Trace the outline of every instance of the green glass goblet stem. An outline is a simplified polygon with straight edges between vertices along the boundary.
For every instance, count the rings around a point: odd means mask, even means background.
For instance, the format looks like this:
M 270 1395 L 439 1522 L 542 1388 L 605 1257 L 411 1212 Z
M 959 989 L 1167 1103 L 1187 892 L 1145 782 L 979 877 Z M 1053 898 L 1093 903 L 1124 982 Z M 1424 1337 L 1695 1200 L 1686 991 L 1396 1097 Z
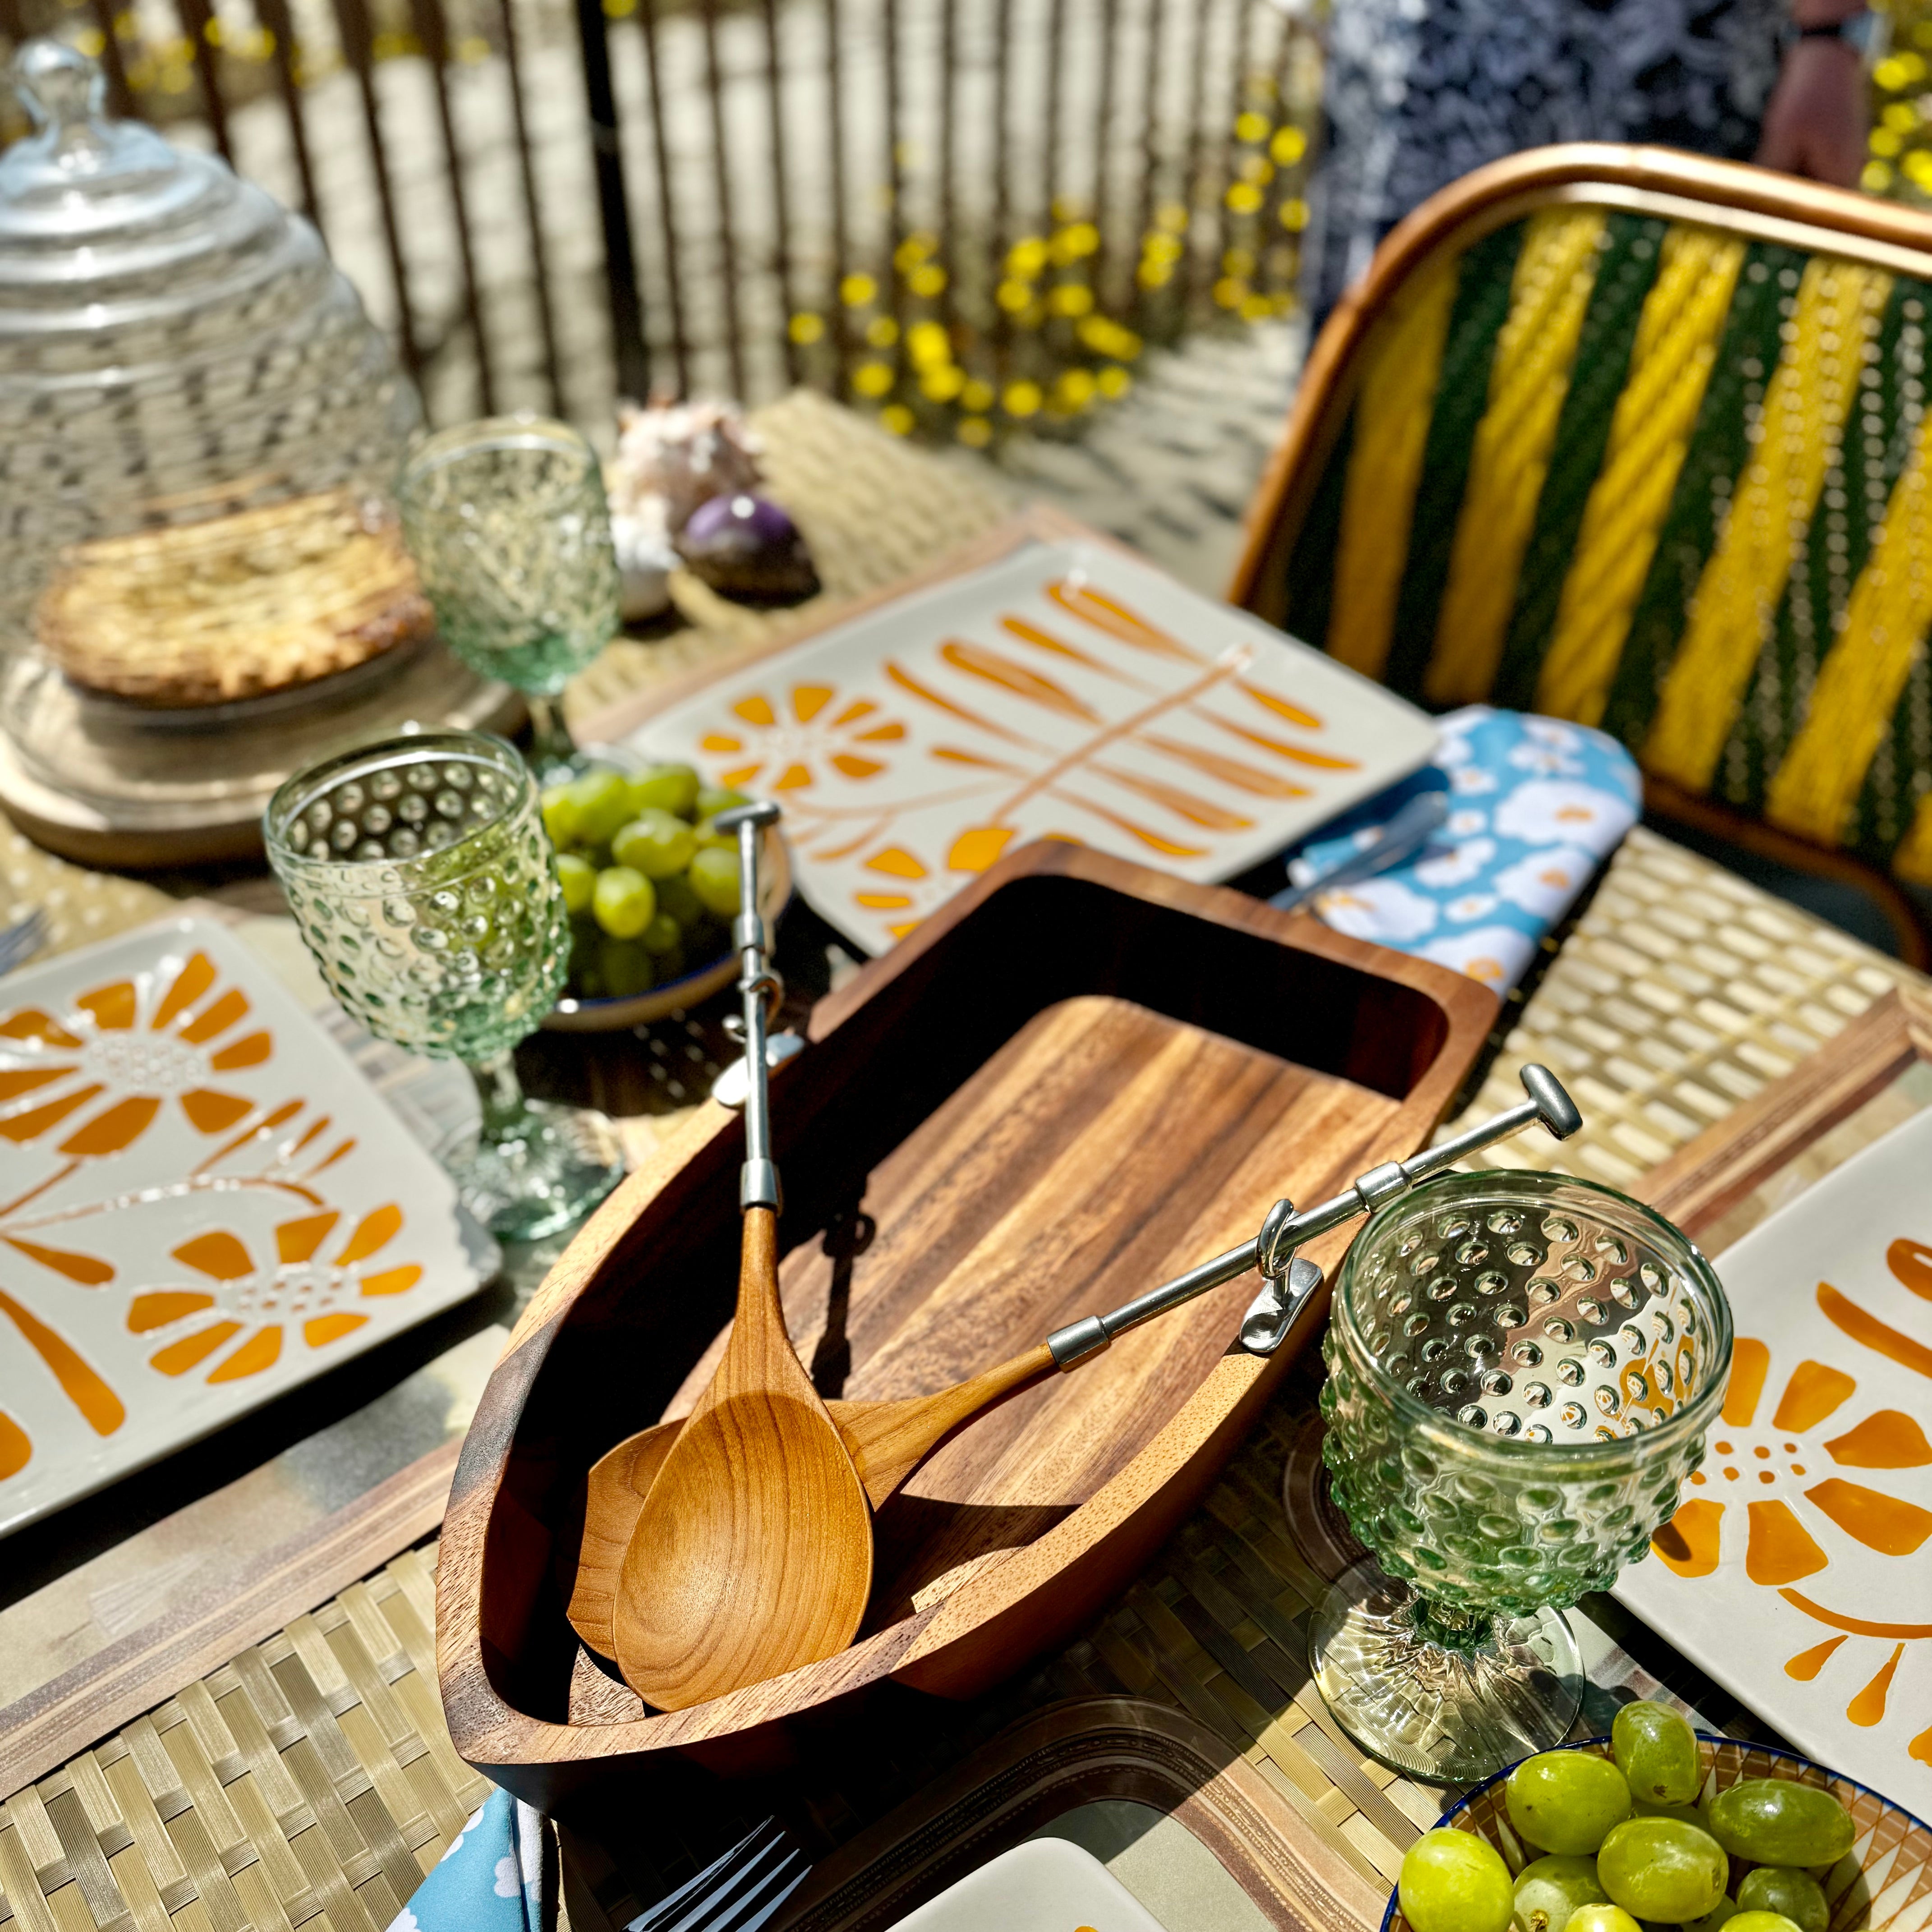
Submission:
M 1564 1738 L 1580 1706 L 1582 1670 L 1563 1611 L 1648 1553 L 1651 1536 L 1672 1514 L 1722 1401 L 1733 1341 L 1730 1312 L 1717 1276 L 1687 1237 L 1649 1209 L 1608 1189 L 1557 1174 L 1494 1170 L 1442 1177 L 1390 1203 L 1370 1222 L 1343 1260 L 1324 1345 L 1324 1452 L 1336 1501 L 1372 1556 L 1336 1582 L 1310 1625 L 1312 1673 L 1333 1715 L 1365 1750 L 1402 1771 L 1441 1781 L 1466 1782 Z
M 621 1179 L 623 1163 L 614 1130 L 602 1114 L 525 1099 L 510 1054 L 553 1006 L 566 980 L 571 933 L 530 768 L 508 743 L 484 734 L 442 732 L 412 734 L 341 754 L 293 776 L 278 790 L 264 818 L 267 850 L 304 940 L 335 998 L 372 1033 L 420 1053 L 463 1061 L 476 1082 L 482 1118 L 476 1146 L 451 1162 L 466 1205 L 501 1238 L 532 1240 L 570 1226 Z
M 568 424 L 532 416 L 488 418 L 423 437 L 411 448 L 397 488 L 402 530 L 446 644 L 472 670 L 508 682 L 525 696 L 531 718 L 530 762 L 546 783 L 577 774 L 584 762 L 566 725 L 560 699 L 567 680 L 601 653 L 620 625 L 620 580 L 599 460 L 589 442 Z

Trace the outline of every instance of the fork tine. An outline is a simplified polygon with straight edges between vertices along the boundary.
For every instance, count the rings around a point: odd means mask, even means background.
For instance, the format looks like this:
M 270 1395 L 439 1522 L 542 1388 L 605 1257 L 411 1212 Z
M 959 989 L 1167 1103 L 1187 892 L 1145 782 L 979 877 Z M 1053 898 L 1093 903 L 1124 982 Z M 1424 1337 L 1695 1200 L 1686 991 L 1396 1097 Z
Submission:
M 694 1899 L 725 1886 L 742 1866 L 757 1856 L 778 1828 L 776 1819 L 766 1818 L 713 1861 L 630 1923 L 626 1932 L 667 1932 L 681 1910 L 688 1910 Z
M 44 944 L 47 926 L 44 912 L 36 907 L 0 932 L 0 972 L 9 971 L 38 951 Z
M 776 1819 L 767 1819 L 696 1876 L 628 1923 L 626 1932 L 748 1932 L 764 1923 L 809 1872 L 810 1862 Z
M 706 1932 L 704 1928 L 731 1920 L 742 1898 L 753 1895 L 769 1878 L 772 1870 L 789 1856 L 790 1850 L 782 1832 L 773 1832 L 748 1858 L 740 1861 L 686 1904 L 680 1915 L 653 1923 L 649 1932 Z
M 726 1911 L 706 1922 L 700 1932 L 757 1932 L 803 1881 L 810 1870 L 809 1862 L 795 1848 L 760 1879 L 749 1892 L 734 1901 Z

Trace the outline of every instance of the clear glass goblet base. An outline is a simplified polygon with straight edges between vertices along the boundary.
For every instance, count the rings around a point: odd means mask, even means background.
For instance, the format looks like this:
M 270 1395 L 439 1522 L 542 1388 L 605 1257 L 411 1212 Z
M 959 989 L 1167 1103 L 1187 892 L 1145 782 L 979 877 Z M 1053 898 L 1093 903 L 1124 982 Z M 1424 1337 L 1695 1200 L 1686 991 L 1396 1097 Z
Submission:
M 1462 1784 L 1480 1779 L 1521 1758 L 1556 1746 L 1567 1737 L 1581 1706 L 1585 1674 L 1577 1648 L 1564 1617 L 1547 1609 L 1461 1631 L 1444 1627 L 1406 1584 L 1386 1576 L 1372 1560 L 1362 1560 L 1337 1580 L 1320 1606 L 1310 1629 L 1312 1675 L 1330 1713 L 1361 1748 L 1392 1768 L 1434 1782 Z
M 466 1207 L 501 1240 L 534 1240 L 565 1229 L 596 1205 L 624 1178 L 625 1166 L 620 1144 L 612 1123 L 602 1112 L 524 1097 L 506 1053 L 496 1061 L 470 1067 L 482 1105 L 482 1129 L 475 1143 L 453 1154 L 448 1162 Z

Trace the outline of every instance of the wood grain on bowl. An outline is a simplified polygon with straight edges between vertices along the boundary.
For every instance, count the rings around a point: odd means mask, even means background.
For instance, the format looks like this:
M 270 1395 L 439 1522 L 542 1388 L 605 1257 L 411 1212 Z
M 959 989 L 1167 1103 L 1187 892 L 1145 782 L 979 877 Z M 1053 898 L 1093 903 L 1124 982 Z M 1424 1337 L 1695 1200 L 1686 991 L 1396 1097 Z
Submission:
M 1015 1355 L 1057 1325 L 1104 1309 L 1252 1235 L 1275 1198 L 1323 1198 L 1370 1165 L 1424 1146 L 1493 1018 L 1494 997 L 1472 980 L 1226 892 L 1056 842 L 1012 854 L 814 1012 L 809 1046 L 785 1078 L 774 1151 L 786 1180 L 780 1283 L 789 1330 L 826 1397 L 870 1402 L 931 1393 Z M 550 1808 L 678 1750 L 723 1769 L 752 1770 L 780 1761 L 806 1725 L 886 1680 L 944 1696 L 970 1696 L 1078 1628 L 1138 1568 L 1203 1491 L 1288 1366 L 1230 1346 L 1256 1280 L 1240 1280 L 1118 1341 L 1099 1361 L 1025 1390 L 956 1436 L 879 1510 L 872 1606 L 854 1645 L 838 1656 L 684 1711 L 653 1715 L 590 1660 L 567 1618 L 590 1467 L 626 1437 L 686 1409 L 708 1378 L 736 1278 L 739 1119 L 710 1105 L 600 1208 L 532 1301 L 484 1394 L 454 1482 L 439 1574 L 439 1654 L 446 1706 L 459 1750 L 506 1785 Z M 817 1238 L 862 1207 L 880 1232 L 863 1254 Z M 1346 1245 L 1344 1228 L 1312 1251 L 1326 1266 Z

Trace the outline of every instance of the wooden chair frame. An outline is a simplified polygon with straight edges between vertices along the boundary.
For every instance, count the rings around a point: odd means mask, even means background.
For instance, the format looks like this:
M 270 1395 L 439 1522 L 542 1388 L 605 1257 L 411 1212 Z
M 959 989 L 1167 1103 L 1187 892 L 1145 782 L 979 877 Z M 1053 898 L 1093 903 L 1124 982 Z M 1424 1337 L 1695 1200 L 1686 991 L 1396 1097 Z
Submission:
M 1421 205 L 1384 238 L 1364 278 L 1340 301 L 1312 350 L 1287 423 L 1250 509 L 1245 549 L 1228 591 L 1228 601 L 1274 622 L 1282 621 L 1286 565 L 1362 376 L 1367 350 L 1378 328 L 1414 298 L 1418 268 L 1450 243 L 1466 247 L 1497 229 L 1544 208 L 1570 202 L 1612 207 L 1840 257 L 1932 281 L 1932 219 L 1896 205 L 1751 166 L 1658 147 L 1576 142 L 1529 151 L 1472 172 Z M 1798 870 L 1855 884 L 1877 902 L 1893 929 L 1901 958 L 1921 968 L 1932 962 L 1932 937 L 1912 898 L 1882 871 L 1848 854 L 1819 846 L 1648 776 L 1646 797 L 1655 811 Z

